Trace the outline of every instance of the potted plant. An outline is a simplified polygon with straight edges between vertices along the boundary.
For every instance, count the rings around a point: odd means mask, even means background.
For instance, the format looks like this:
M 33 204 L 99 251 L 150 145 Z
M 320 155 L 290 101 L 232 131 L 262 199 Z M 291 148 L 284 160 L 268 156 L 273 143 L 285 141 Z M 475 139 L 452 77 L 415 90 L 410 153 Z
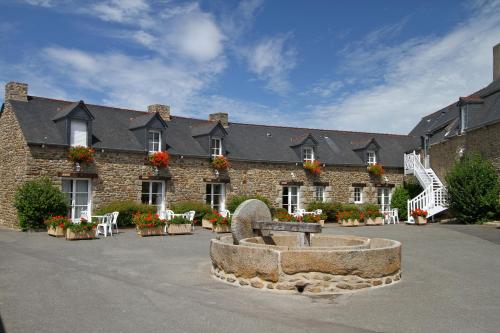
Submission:
M 383 225 L 383 215 L 380 210 L 376 209 L 372 209 L 368 208 L 365 212 L 365 219 L 366 217 L 365 225 L 369 226 L 376 225 Z
M 75 169 L 78 173 L 79 172 L 81 168 L 81 164 L 88 164 L 92 163 L 94 159 L 93 155 L 94 151 L 93 149 L 89 147 L 79 146 L 75 146 L 70 148 L 69 152 L 68 159 L 75 164 Z
M 226 157 L 221 155 L 222 156 L 217 156 L 213 158 L 211 162 L 211 166 L 215 169 L 221 171 L 226 170 L 230 168 L 230 164 L 227 158 Z
M 220 233 L 225 233 L 230 232 L 231 219 L 226 217 L 224 217 L 218 212 L 214 210 L 210 213 L 206 214 L 203 218 L 207 220 L 214 226 L 212 228 L 213 232 Z
M 420 225 L 427 224 L 427 218 L 428 212 L 424 210 L 417 208 L 411 212 L 411 216 L 414 218 L 415 224 Z
M 359 226 L 359 221 L 363 219 L 364 218 L 364 214 L 358 209 L 352 209 L 354 210 L 349 210 L 339 211 L 339 212 L 337 216 L 339 223 L 343 226 Z
M 155 174 L 158 174 L 160 168 L 165 168 L 168 166 L 170 157 L 168 153 L 165 151 L 157 151 L 159 152 L 155 152 L 150 155 L 149 155 L 147 159 L 150 165 L 154 168 Z
M 89 222 L 84 219 L 82 219 L 80 223 L 72 223 L 68 221 L 66 225 L 66 240 L 74 240 L 95 239 L 95 229 L 98 224 Z
M 305 214 L 300 218 L 300 222 L 309 223 L 318 223 L 323 226 L 324 224 L 324 219 L 322 219 L 321 215 L 315 214 Z
M 192 225 L 190 221 L 184 217 L 180 216 L 177 216 L 168 221 L 167 222 L 167 233 L 170 234 L 191 234 L 192 232 Z
M 314 160 L 316 161 L 308 161 L 304 162 L 303 167 L 304 169 L 314 175 L 319 175 L 321 172 L 321 162 L 318 160 Z
M 66 227 L 70 222 L 68 218 L 63 216 L 57 215 L 59 216 L 52 216 L 45 220 L 44 223 L 47 227 L 47 231 L 48 235 L 54 236 L 57 237 L 65 237 L 65 231 Z
M 282 208 L 278 209 L 277 209 L 274 215 L 274 219 L 275 221 L 284 222 L 295 222 L 296 220 L 296 219 L 293 215 L 289 214 L 287 210 Z
M 383 175 L 385 172 L 385 171 L 382 165 L 377 163 L 367 167 L 367 169 L 370 174 L 378 177 Z
M 147 236 L 162 235 L 164 234 L 163 229 L 166 224 L 166 220 L 160 218 L 158 214 L 154 214 L 150 212 L 148 213 L 142 213 L 138 212 L 133 215 L 133 222 L 136 226 L 137 234 L 142 237 Z

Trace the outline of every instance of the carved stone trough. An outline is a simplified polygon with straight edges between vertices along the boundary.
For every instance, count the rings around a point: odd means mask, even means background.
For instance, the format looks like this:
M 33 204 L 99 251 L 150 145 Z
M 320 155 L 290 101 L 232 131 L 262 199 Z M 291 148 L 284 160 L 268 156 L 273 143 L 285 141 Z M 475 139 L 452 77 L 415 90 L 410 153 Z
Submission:
M 245 201 L 239 206 L 233 215 L 231 227 L 232 236 L 226 236 L 211 240 L 210 249 L 213 276 L 219 280 L 236 286 L 254 288 L 269 291 L 294 293 L 321 294 L 343 293 L 393 284 L 401 279 L 401 243 L 387 239 L 332 235 L 320 235 L 321 225 L 310 223 L 282 222 L 271 222 L 271 212 L 264 203 L 255 199 Z

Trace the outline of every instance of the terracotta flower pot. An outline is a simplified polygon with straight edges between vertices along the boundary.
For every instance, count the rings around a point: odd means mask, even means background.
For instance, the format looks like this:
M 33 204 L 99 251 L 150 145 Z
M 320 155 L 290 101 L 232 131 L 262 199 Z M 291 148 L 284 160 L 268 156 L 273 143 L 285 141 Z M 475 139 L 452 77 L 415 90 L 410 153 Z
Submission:
M 203 228 L 212 230 L 213 229 L 213 225 L 209 220 L 203 219 L 202 220 L 202 226 Z
M 47 230 L 48 235 L 50 235 L 56 237 L 65 237 L 66 234 L 64 228 L 63 228 L 59 226 L 55 227 L 49 226 Z
M 137 232 L 139 236 L 143 237 L 152 236 L 160 236 L 164 235 L 163 229 L 164 231 L 164 226 L 157 226 L 155 227 L 141 228 L 137 228 Z
M 230 225 L 226 224 L 218 224 L 213 226 L 213 231 L 217 233 L 229 233 L 230 231 Z
M 377 217 L 374 219 L 370 218 L 369 217 L 365 223 L 365 225 L 370 226 L 382 225 L 383 223 L 383 219 L 381 217 Z
M 355 220 L 350 219 L 346 220 L 342 220 L 342 226 L 359 226 L 359 220 Z
M 417 216 L 417 218 L 415 220 L 415 224 L 420 225 L 428 224 L 427 223 L 427 218 L 421 216 Z
M 76 232 L 70 229 L 66 229 L 66 240 L 79 240 L 94 239 L 95 237 L 95 230 L 76 231 Z
M 192 225 L 190 224 L 169 224 L 167 227 L 167 232 L 169 235 L 176 234 L 191 234 L 192 232 Z

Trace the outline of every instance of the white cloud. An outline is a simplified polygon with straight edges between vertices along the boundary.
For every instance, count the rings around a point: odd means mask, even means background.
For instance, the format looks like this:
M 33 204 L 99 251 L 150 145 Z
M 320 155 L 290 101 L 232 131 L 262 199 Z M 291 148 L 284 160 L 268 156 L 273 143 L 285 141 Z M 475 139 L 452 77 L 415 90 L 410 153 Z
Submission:
M 50 7 L 54 6 L 54 1 L 50 0 L 23 0 L 27 3 L 34 6 L 46 7 Z
M 500 30 L 500 1 L 477 3 L 478 9 L 468 19 L 443 36 L 409 40 L 397 46 L 381 46 L 370 52 L 369 42 L 366 48 L 361 45 L 345 54 L 347 68 L 361 68 L 360 72 L 353 73 L 360 90 L 334 103 L 312 106 L 313 124 L 319 127 L 333 127 L 341 129 L 408 133 L 421 117 L 448 105 L 462 96 L 470 94 L 490 83 L 492 78 L 492 46 L 499 42 Z M 367 88 L 362 86 L 364 79 L 379 76 L 380 82 Z
M 148 3 L 144 0 L 108 0 L 110 1 L 99 2 L 94 4 L 90 6 L 88 12 L 93 14 L 106 21 L 121 22 L 119 23 L 128 22 L 140 18 L 148 12 L 150 8 Z
M 332 81 L 328 81 L 324 80 L 314 85 L 312 88 L 305 92 L 305 95 L 315 95 L 323 98 L 327 98 L 332 96 L 340 90 L 345 84 L 341 81 L 336 80 Z
M 290 34 L 278 36 L 272 38 L 268 38 L 261 41 L 253 47 L 246 50 L 246 54 L 250 70 L 256 74 L 262 80 L 266 81 L 266 87 L 269 89 L 279 93 L 286 93 L 291 87 L 288 77 L 289 71 L 296 67 L 296 52 L 295 48 L 287 44 L 291 38 Z

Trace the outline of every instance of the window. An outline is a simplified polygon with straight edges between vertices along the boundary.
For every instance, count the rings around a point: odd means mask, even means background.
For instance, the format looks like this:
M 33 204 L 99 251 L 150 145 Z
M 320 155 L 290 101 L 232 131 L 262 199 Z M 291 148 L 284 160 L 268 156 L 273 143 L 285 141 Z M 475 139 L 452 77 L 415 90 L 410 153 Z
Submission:
M 206 192 L 205 199 L 207 204 L 211 206 L 211 208 L 217 211 L 225 210 L 225 201 L 224 184 L 220 183 L 207 183 L 206 186 Z
M 304 147 L 302 151 L 303 153 L 303 161 L 305 162 L 310 161 L 310 162 L 314 161 L 314 151 L 312 147 Z
M 382 211 L 388 211 L 390 208 L 391 193 L 390 188 L 378 188 L 378 204 L 380 207 Z
M 212 138 L 211 141 L 211 155 L 212 157 L 221 156 L 222 154 L 222 150 L 221 139 L 219 138 Z
M 70 127 L 70 145 L 73 146 L 82 146 L 87 147 L 88 143 L 87 124 L 85 121 L 77 120 L 71 120 Z
M 298 204 L 299 199 L 298 188 L 297 186 L 285 186 L 283 187 L 282 196 L 282 208 L 286 209 L 290 214 L 295 212 L 299 209 Z
M 142 182 L 141 199 L 141 203 L 149 205 L 156 206 L 158 213 L 164 209 L 164 183 L 161 181 L 148 181 Z
M 90 180 L 86 179 L 62 179 L 62 192 L 66 195 L 70 207 L 68 213 L 68 217 L 73 221 L 80 221 L 81 212 L 86 210 L 89 217 L 91 213 L 90 210 Z
M 315 201 L 320 202 L 324 202 L 325 200 L 324 193 L 325 187 L 323 186 L 316 186 L 315 189 Z
M 467 106 L 465 105 L 463 105 L 460 110 L 460 133 L 464 133 L 467 126 L 468 119 Z
M 363 203 L 363 187 L 354 187 L 354 203 Z
M 161 151 L 161 133 L 158 131 L 149 131 L 148 134 L 148 151 L 151 153 Z
M 377 163 L 376 159 L 376 155 L 375 151 L 367 151 L 367 164 L 369 165 L 373 165 Z

